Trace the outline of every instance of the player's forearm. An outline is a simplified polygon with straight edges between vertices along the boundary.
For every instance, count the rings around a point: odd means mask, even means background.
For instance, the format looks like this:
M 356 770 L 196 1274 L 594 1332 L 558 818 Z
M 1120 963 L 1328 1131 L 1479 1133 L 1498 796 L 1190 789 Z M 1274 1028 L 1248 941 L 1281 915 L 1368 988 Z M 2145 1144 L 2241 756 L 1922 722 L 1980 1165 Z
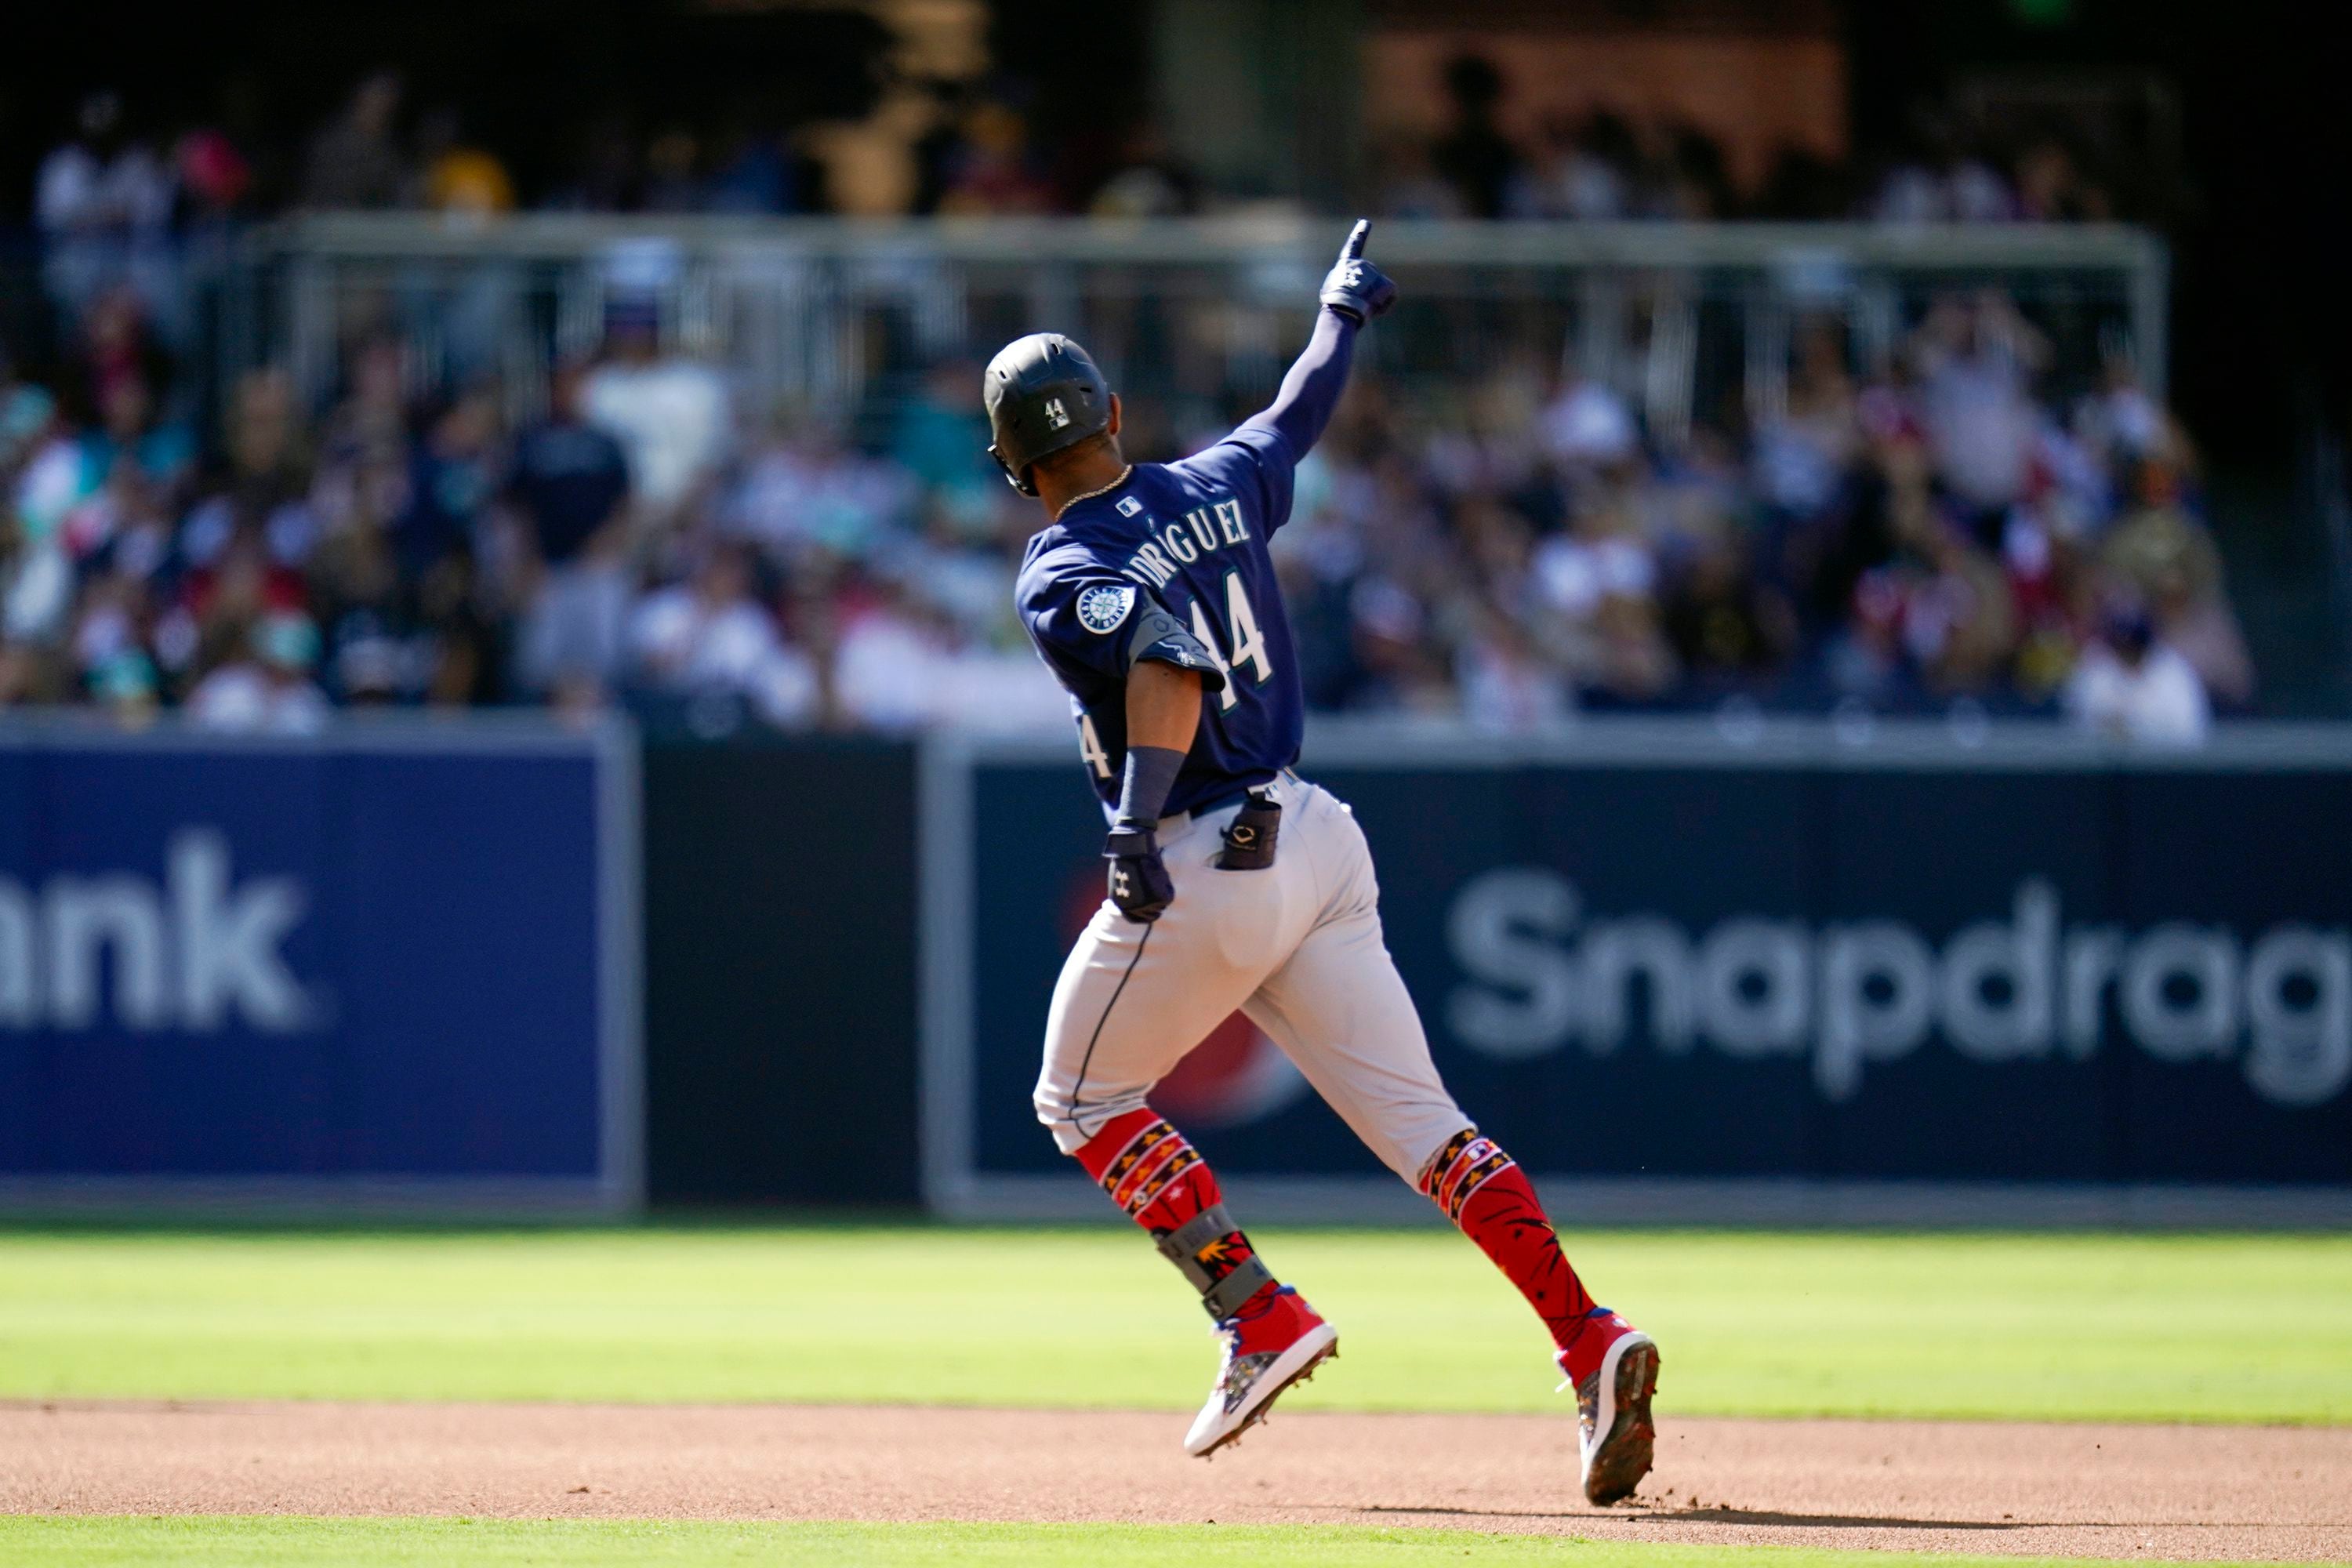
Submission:
M 1202 684 L 1197 673 L 1155 659 L 1139 661 L 1129 674 L 1126 688 L 1127 743 L 1130 748 L 1143 746 L 1165 748 L 1182 753 L 1189 751 L 1197 732 L 1202 707 Z
M 1358 323 L 1330 308 L 1320 310 L 1307 346 L 1289 370 L 1274 402 L 1249 423 L 1275 427 L 1285 438 L 1297 457 L 1304 457 L 1323 433 L 1345 389 L 1349 373 Z
M 1202 703 L 1201 683 L 1195 673 L 1154 660 L 1139 663 L 1129 674 L 1126 697 L 1128 740 L 1117 818 L 1121 826 L 1156 826 L 1197 730 Z

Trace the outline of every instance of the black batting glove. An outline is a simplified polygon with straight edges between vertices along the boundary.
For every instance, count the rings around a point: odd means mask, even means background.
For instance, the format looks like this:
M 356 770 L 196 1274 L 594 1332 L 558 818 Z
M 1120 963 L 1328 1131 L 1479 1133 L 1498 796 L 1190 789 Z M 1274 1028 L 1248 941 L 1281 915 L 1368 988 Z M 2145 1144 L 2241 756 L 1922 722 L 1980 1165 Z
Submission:
M 1398 291 L 1392 280 L 1363 257 L 1371 220 L 1359 220 L 1342 247 L 1338 261 L 1322 284 L 1319 299 L 1322 304 L 1360 325 L 1386 312 L 1394 304 Z
M 1129 919 L 1147 924 L 1157 920 L 1173 901 L 1174 889 L 1151 828 L 1123 821 L 1113 828 L 1107 839 L 1103 854 L 1108 863 L 1108 889 L 1109 900 Z

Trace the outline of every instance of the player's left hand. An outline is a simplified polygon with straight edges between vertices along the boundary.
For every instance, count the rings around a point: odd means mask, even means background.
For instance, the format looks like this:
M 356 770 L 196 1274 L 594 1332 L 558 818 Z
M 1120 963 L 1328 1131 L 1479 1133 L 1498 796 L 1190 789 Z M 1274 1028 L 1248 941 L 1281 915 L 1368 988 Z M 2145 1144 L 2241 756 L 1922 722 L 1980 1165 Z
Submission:
M 1371 220 L 1359 219 L 1341 249 L 1339 259 L 1323 282 L 1319 297 L 1321 303 L 1360 325 L 1382 314 L 1393 305 L 1397 297 L 1397 287 L 1380 268 L 1363 257 Z
M 1174 888 L 1151 829 L 1123 822 L 1109 833 L 1103 854 L 1108 861 L 1108 890 L 1110 900 L 1129 919 L 1147 924 L 1157 920 L 1174 900 Z

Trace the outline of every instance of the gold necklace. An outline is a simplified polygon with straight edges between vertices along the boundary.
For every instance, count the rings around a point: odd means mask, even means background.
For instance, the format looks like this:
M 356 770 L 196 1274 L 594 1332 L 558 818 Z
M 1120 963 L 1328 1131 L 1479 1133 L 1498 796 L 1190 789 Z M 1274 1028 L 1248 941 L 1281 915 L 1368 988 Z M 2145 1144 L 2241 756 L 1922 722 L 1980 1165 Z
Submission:
M 1085 500 L 1097 498 L 1109 492 L 1126 482 L 1132 473 L 1132 465 L 1124 465 L 1118 476 L 1105 485 L 1079 495 L 1069 498 L 1055 514 L 1055 521 L 1071 507 Z

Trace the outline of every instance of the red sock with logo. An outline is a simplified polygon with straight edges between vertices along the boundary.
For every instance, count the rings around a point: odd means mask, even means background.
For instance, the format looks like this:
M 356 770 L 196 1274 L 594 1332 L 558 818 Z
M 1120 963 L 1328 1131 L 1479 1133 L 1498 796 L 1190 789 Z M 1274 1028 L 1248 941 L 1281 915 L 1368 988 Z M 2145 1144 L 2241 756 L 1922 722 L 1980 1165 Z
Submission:
M 1449 1139 L 1425 1167 L 1417 1184 L 1504 1273 L 1541 1316 L 1559 1350 L 1569 1351 L 1582 1331 L 1596 1304 L 1564 1256 L 1556 1233 L 1530 1182 L 1514 1159 L 1472 1127 Z
M 1074 1155 L 1115 1202 L 1160 1245 L 1160 1248 L 1201 1292 L 1213 1319 L 1251 1315 L 1269 1300 L 1278 1286 L 1245 1236 L 1223 1210 L 1220 1187 L 1211 1169 L 1184 1136 L 1148 1107 L 1117 1117 Z

